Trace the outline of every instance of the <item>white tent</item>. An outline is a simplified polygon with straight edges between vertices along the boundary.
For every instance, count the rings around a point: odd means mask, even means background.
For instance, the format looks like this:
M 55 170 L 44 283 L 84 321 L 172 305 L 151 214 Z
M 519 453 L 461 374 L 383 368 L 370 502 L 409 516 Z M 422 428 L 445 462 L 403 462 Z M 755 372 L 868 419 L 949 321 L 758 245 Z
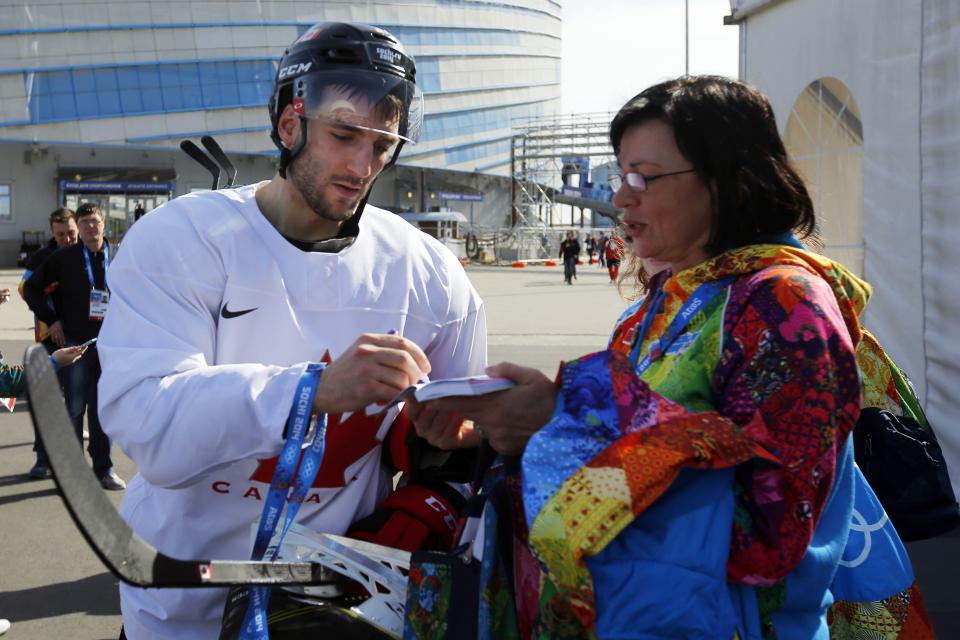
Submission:
M 956 271 L 960 254 L 960 3 L 956 0 L 731 0 L 730 22 L 740 24 L 740 75 L 770 97 L 788 147 L 811 184 L 827 243 L 826 253 L 859 270 L 874 287 L 874 294 L 864 322 L 911 377 L 947 456 L 955 489 L 960 496 L 960 332 L 960 276 Z

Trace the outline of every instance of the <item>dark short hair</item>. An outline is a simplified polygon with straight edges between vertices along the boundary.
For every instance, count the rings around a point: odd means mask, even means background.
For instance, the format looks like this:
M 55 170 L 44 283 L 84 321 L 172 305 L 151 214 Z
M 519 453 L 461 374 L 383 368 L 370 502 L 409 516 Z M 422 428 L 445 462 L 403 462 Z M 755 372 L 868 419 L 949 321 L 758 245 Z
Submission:
M 707 249 L 715 254 L 732 248 L 757 243 L 766 237 L 777 236 L 793 229 L 805 238 L 815 231 L 816 219 L 812 201 L 802 179 L 790 162 L 777 128 L 774 113 L 766 97 L 748 83 L 720 76 L 685 76 L 651 86 L 627 102 L 614 117 L 610 127 L 610 140 L 618 158 L 622 138 L 628 129 L 646 121 L 661 120 L 672 127 L 678 148 L 704 181 L 711 186 L 715 222 Z
M 76 217 L 77 219 L 96 214 L 102 219 L 104 218 L 102 211 L 98 204 L 91 202 L 86 202 L 79 206 L 76 212 Z
M 382 96 L 369 90 L 365 87 L 360 87 L 346 83 L 341 84 L 331 84 L 324 88 L 338 91 L 350 98 L 361 98 L 373 103 L 368 111 L 388 122 L 395 118 L 403 118 L 404 104 L 402 99 L 392 93 Z M 273 125 L 275 133 L 279 124 L 279 116 L 282 115 L 287 106 L 292 106 L 293 85 L 286 85 L 279 90 L 278 97 L 277 124 Z
M 76 213 L 71 209 L 64 206 L 53 211 L 49 216 L 49 223 L 52 230 L 53 223 L 65 223 L 76 218 Z

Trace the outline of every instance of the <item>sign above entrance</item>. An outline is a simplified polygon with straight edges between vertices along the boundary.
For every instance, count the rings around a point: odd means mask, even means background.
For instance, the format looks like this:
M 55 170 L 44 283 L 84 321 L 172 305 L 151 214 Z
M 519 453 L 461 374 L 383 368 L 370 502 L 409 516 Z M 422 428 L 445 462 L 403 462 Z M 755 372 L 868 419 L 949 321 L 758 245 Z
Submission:
M 477 194 L 471 193 L 464 193 L 439 191 L 438 195 L 439 199 L 451 201 L 461 201 L 482 202 L 484 198 L 482 193 Z
M 175 182 L 128 182 L 120 181 L 116 182 L 96 181 L 73 181 L 61 180 L 60 184 L 62 191 L 79 191 L 91 193 L 169 193 L 175 191 Z

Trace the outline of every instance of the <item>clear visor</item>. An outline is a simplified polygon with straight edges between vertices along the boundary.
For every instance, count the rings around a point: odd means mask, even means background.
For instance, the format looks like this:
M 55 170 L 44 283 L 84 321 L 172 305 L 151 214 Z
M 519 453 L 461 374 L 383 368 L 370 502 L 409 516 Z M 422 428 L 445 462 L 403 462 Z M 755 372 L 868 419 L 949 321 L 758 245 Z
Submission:
M 382 134 L 414 144 L 418 141 L 422 125 L 423 109 L 423 97 L 419 89 L 413 82 L 385 73 L 361 70 L 330 70 L 306 74 L 293 81 L 292 103 L 295 111 L 305 117 Z

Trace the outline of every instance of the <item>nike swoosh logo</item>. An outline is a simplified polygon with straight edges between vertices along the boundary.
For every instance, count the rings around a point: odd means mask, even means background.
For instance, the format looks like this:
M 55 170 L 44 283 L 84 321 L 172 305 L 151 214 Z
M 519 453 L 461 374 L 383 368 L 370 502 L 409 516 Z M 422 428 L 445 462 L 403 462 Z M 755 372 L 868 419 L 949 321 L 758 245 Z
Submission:
M 242 310 L 236 311 L 232 311 L 227 308 L 228 303 L 225 303 L 221 309 L 221 317 L 228 319 L 236 318 L 256 310 L 259 308 L 253 308 Z

